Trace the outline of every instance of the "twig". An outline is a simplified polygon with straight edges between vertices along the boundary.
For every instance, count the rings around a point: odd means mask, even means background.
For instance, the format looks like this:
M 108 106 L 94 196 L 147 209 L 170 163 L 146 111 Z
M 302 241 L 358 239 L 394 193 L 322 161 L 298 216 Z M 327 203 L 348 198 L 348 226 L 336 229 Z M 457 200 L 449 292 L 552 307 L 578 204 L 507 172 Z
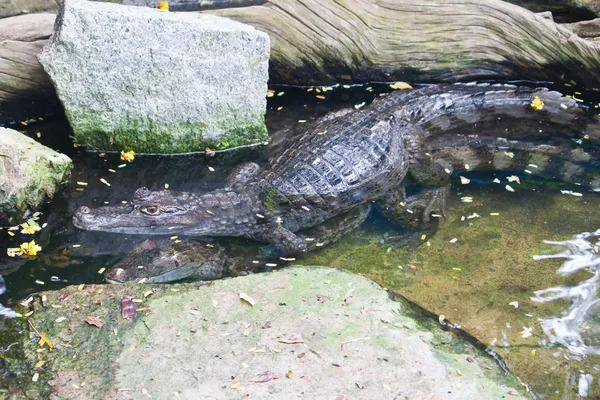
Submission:
M 367 340 L 371 338 L 369 337 L 360 337 L 362 338 L 357 338 L 346 341 L 342 343 L 341 344 L 341 349 L 343 349 L 344 344 L 345 344 L 349 343 L 363 340 Z

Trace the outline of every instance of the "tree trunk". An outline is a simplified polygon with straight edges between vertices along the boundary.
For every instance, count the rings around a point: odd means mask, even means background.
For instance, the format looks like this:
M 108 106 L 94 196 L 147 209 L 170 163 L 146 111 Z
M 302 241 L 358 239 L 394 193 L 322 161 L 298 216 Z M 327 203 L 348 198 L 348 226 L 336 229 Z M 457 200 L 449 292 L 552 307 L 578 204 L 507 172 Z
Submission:
M 206 11 L 250 24 L 270 35 L 272 41 L 270 83 L 311 84 L 319 85 L 340 82 L 395 81 L 428 82 L 486 79 L 572 80 L 589 88 L 600 88 L 600 44 L 580 37 L 568 29 L 520 7 L 497 0 L 272 0 L 261 6 Z M 25 99 L 33 99 L 44 105 L 53 95 L 53 90 L 35 56 L 50 33 L 54 16 L 49 13 L 14 18 L 38 18 L 45 23 L 28 21 L 17 34 L 10 22 L 13 18 L 0 19 L 0 111 L 5 117 L 9 106 Z
M 224 16 L 252 25 L 270 35 L 272 42 L 270 77 L 272 83 L 323 84 L 338 81 L 364 82 L 373 80 L 442 81 L 482 79 L 524 79 L 547 80 L 572 79 L 585 86 L 600 87 L 600 46 L 577 37 L 573 32 L 520 7 L 497 0 L 435 0 L 431 1 L 409 0 L 271 0 L 266 5 L 246 8 L 211 11 L 212 14 Z
M 44 70 L 38 62 L 37 57 L 50 36 L 55 18 L 55 14 L 30 14 L 10 18 L 0 19 L 0 120 L 11 119 L 20 119 L 35 116 L 51 110 L 59 108 L 59 103 L 52 85 Z

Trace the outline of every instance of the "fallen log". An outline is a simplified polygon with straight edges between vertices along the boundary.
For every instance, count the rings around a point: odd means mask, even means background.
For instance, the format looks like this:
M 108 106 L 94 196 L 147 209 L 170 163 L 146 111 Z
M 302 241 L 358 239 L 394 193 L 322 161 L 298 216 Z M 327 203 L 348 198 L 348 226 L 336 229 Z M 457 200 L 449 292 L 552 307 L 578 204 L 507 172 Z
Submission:
M 55 14 L 29 14 L 0 20 L 0 121 L 8 116 L 12 119 L 24 118 L 31 113 L 39 114 L 59 107 L 59 103 L 51 83 L 38 61 L 37 56 L 41 51 L 50 36 L 55 18 Z
M 269 34 L 272 41 L 270 83 L 324 84 L 339 81 L 357 82 L 401 80 L 414 81 L 443 81 L 485 79 L 513 79 L 560 80 L 562 76 L 586 86 L 600 88 L 600 46 L 577 36 L 571 31 L 551 21 L 515 5 L 497 0 L 470 0 L 457 2 L 453 0 L 418 1 L 384 0 L 272 0 L 262 6 L 211 11 L 211 13 L 247 23 Z
M 270 83 L 321 84 L 379 81 L 446 82 L 460 80 L 492 79 L 571 80 L 589 88 L 600 88 L 600 44 L 592 40 L 586 40 L 551 20 L 515 5 L 496 0 L 470 0 L 457 2 L 452 0 L 301 0 L 271 0 L 262 6 L 205 11 L 247 23 L 270 35 L 272 42 L 270 69 Z M 0 120 L 5 119 L 11 105 L 32 98 L 45 105 L 49 97 L 55 99 L 48 79 L 35 57 L 51 32 L 52 14 L 38 14 L 13 18 L 44 18 L 45 24 L 28 23 L 28 29 L 39 32 L 35 39 L 6 38 L 12 28 L 3 28 L 11 18 L 0 19 Z

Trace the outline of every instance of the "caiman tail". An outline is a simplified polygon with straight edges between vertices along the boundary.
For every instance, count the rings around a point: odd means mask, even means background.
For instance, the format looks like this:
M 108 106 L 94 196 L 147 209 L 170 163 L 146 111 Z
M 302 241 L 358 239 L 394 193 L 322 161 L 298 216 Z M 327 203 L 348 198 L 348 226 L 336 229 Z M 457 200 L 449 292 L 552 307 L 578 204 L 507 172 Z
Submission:
M 457 133 L 510 138 L 524 138 L 532 135 L 536 137 L 549 137 L 578 138 L 586 136 L 593 141 L 600 141 L 600 120 L 597 115 L 590 112 L 587 107 L 560 93 L 546 88 L 534 88 L 504 84 L 492 84 L 471 83 L 465 84 L 444 85 L 442 92 L 439 86 L 419 89 L 391 98 L 391 102 L 399 107 L 399 115 L 407 120 L 411 120 L 419 126 L 423 138 L 432 139 L 438 136 Z M 506 119 L 512 120 L 512 124 L 506 124 Z
M 446 93 L 420 96 L 407 102 L 411 105 L 403 109 L 414 115 L 416 111 L 421 117 L 417 120 L 419 134 L 407 137 L 407 147 L 415 149 L 412 164 L 419 165 L 434 163 L 443 166 L 445 170 L 502 170 L 513 171 L 565 182 L 581 184 L 594 189 L 600 188 L 600 165 L 598 148 L 593 146 L 600 142 L 600 119 L 584 106 L 558 92 L 542 88 L 532 88 L 501 84 L 458 84 L 449 86 Z M 431 171 L 425 172 L 432 176 Z

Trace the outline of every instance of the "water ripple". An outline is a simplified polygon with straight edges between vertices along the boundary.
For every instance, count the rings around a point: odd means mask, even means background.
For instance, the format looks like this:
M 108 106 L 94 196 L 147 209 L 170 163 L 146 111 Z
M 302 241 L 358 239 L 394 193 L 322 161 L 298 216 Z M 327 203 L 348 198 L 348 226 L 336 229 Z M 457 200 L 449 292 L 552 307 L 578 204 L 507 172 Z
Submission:
M 542 328 L 551 343 L 563 345 L 573 354 L 581 356 L 588 354 L 600 354 L 600 349 L 590 342 L 589 338 L 598 335 L 590 335 L 596 330 L 588 324 L 600 313 L 593 310 L 600 300 L 597 296 L 598 282 L 600 275 L 600 256 L 598 250 L 600 233 L 600 229 L 594 232 L 587 232 L 576 235 L 571 240 L 561 241 L 544 241 L 545 243 L 565 247 L 566 249 L 554 255 L 535 255 L 533 260 L 555 259 L 560 258 L 566 260 L 556 272 L 565 277 L 583 269 L 591 272 L 594 276 L 573 287 L 559 286 L 537 291 L 531 300 L 543 303 L 561 299 L 571 299 L 572 305 L 563 317 L 549 318 L 542 321 Z

